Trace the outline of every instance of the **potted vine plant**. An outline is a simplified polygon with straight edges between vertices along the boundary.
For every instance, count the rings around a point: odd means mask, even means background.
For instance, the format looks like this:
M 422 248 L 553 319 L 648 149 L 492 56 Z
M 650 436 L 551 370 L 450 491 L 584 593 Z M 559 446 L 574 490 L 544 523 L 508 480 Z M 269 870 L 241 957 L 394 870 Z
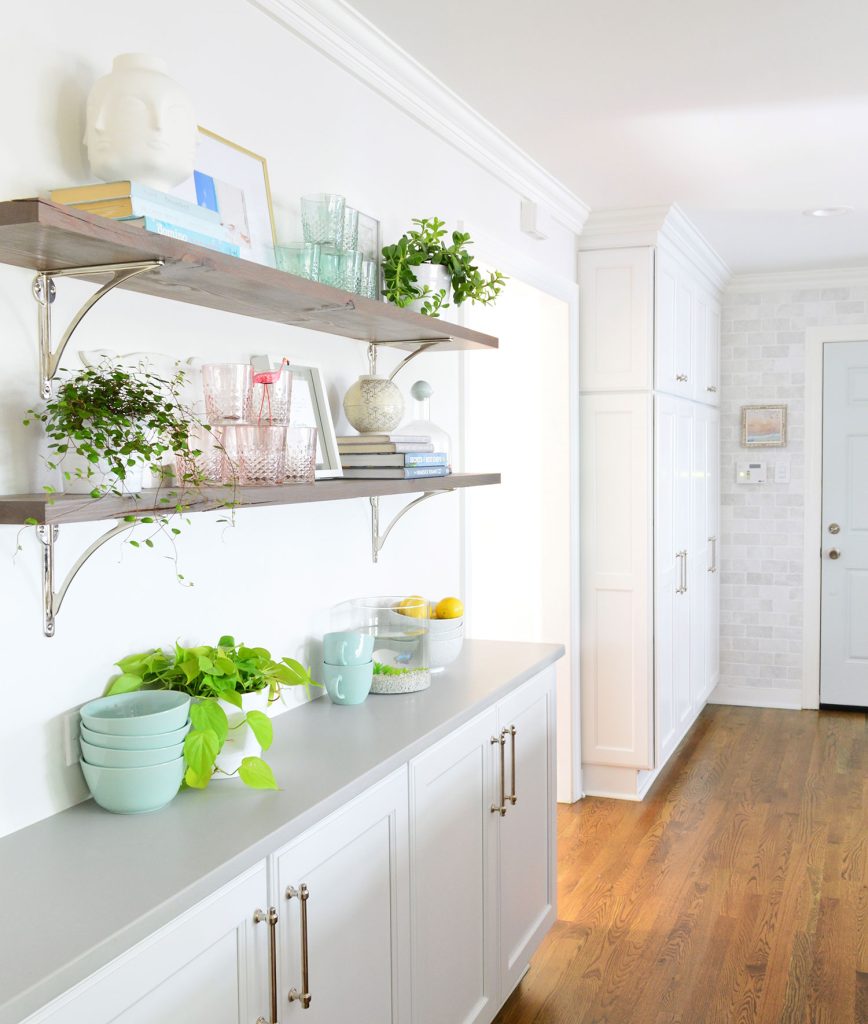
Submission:
M 261 789 L 277 789 L 272 770 L 260 755 L 272 745 L 272 717 L 277 708 L 283 709 L 281 691 L 284 686 L 318 686 L 299 662 L 286 657 L 276 662 L 267 649 L 238 644 L 232 636 L 222 636 L 216 646 L 181 647 L 177 642 L 171 652 L 155 649 L 123 658 L 116 663 L 121 672 L 108 683 L 106 695 L 146 689 L 176 690 L 189 694 L 193 699 L 190 710 L 191 728 L 184 741 L 185 783 L 192 788 L 205 788 L 211 780 L 237 776 L 249 787 Z
M 504 287 L 506 278 L 497 270 L 485 275 L 480 271 L 467 247 L 471 240 L 469 233 L 453 231 L 448 243 L 445 222 L 436 217 L 412 220 L 416 227 L 406 232 L 395 244 L 383 247 L 384 294 L 387 300 L 403 308 L 408 307 L 427 316 L 436 317 L 453 302 L 458 306 L 468 300 L 485 305 L 493 303 Z
M 126 516 L 131 526 L 141 522 L 155 529 L 142 543 L 153 548 L 153 534 L 163 532 L 173 544 L 180 530 L 176 522 L 184 513 L 204 481 L 196 460 L 202 453 L 195 445 L 195 438 L 211 427 L 201 422 L 184 400 L 186 377 L 182 369 L 165 378 L 142 366 L 136 368 L 105 361 L 77 372 L 64 371 L 52 397 L 39 409 L 29 409 L 23 424 L 42 424 L 48 439 L 47 467 L 62 472 L 65 491 L 84 493 L 97 500 L 107 495 L 135 494 L 141 490 L 143 473 L 150 471 L 162 482 L 165 456 L 174 454 L 177 464 L 183 468 L 174 490 L 159 490 L 153 501 L 161 507 L 155 516 Z M 141 542 L 130 539 L 131 546 L 139 547 Z

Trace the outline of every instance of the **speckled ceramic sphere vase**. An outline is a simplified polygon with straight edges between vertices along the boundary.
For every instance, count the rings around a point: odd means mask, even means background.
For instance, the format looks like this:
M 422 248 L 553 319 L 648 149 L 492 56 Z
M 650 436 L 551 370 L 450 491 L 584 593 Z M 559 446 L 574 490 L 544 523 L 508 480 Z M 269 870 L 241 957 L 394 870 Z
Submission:
M 404 411 L 404 401 L 400 390 L 396 384 L 386 378 L 375 375 L 362 375 L 349 389 L 343 399 L 343 406 L 348 422 L 360 433 L 392 433 L 401 421 Z

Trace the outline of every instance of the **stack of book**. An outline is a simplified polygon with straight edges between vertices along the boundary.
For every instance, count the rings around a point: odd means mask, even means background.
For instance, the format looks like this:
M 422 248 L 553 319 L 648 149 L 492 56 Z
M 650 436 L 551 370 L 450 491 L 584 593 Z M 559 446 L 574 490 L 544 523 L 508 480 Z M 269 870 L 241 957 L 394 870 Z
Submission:
M 447 452 L 435 452 L 430 436 L 402 434 L 362 434 L 337 437 L 344 478 L 373 479 L 420 479 L 446 476 L 450 474 Z
M 57 189 L 50 192 L 50 198 L 53 202 L 137 226 L 150 231 L 235 256 L 240 256 L 240 247 L 232 242 L 218 212 L 170 194 L 128 180 Z

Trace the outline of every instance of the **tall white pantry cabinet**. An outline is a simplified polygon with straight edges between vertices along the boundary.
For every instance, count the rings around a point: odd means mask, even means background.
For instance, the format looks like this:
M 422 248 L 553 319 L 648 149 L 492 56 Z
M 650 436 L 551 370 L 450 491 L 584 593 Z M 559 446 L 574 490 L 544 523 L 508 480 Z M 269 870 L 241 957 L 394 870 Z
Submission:
M 729 270 L 678 208 L 672 207 L 592 214 L 580 239 L 579 274 L 581 297 L 581 591 L 583 767 L 584 789 L 590 795 L 641 799 L 704 706 L 719 679 L 719 380 L 720 299 Z

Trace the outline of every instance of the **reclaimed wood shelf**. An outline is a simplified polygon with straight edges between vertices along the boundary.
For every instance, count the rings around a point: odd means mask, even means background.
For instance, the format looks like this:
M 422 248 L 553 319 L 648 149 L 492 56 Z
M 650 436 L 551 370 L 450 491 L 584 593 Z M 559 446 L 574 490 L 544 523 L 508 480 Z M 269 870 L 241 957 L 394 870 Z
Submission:
M 231 502 L 236 509 L 240 509 L 419 493 L 432 493 L 470 487 L 500 484 L 499 473 L 457 473 L 444 477 L 412 480 L 382 479 L 323 480 L 310 484 L 298 484 L 275 487 L 216 487 L 204 489 L 186 506 L 190 512 L 216 510 Z M 50 496 L 40 494 L 0 496 L 0 525 L 24 525 L 35 520 L 37 524 L 56 526 L 75 523 L 121 520 L 127 515 L 145 516 L 166 511 L 172 507 L 160 503 L 159 499 L 172 493 L 171 487 L 158 490 L 144 490 L 139 498 L 109 495 L 95 500 L 84 494 L 57 494 Z
M 0 263 L 48 273 L 75 268 L 104 267 L 150 260 L 162 260 L 164 265 L 120 283 L 119 288 L 372 343 L 391 345 L 404 350 L 415 350 L 424 343 L 434 351 L 498 348 L 498 338 L 437 318 L 432 318 L 251 262 L 148 231 L 141 228 L 35 198 L 0 202 Z M 99 276 L 88 274 L 81 279 L 100 281 Z

